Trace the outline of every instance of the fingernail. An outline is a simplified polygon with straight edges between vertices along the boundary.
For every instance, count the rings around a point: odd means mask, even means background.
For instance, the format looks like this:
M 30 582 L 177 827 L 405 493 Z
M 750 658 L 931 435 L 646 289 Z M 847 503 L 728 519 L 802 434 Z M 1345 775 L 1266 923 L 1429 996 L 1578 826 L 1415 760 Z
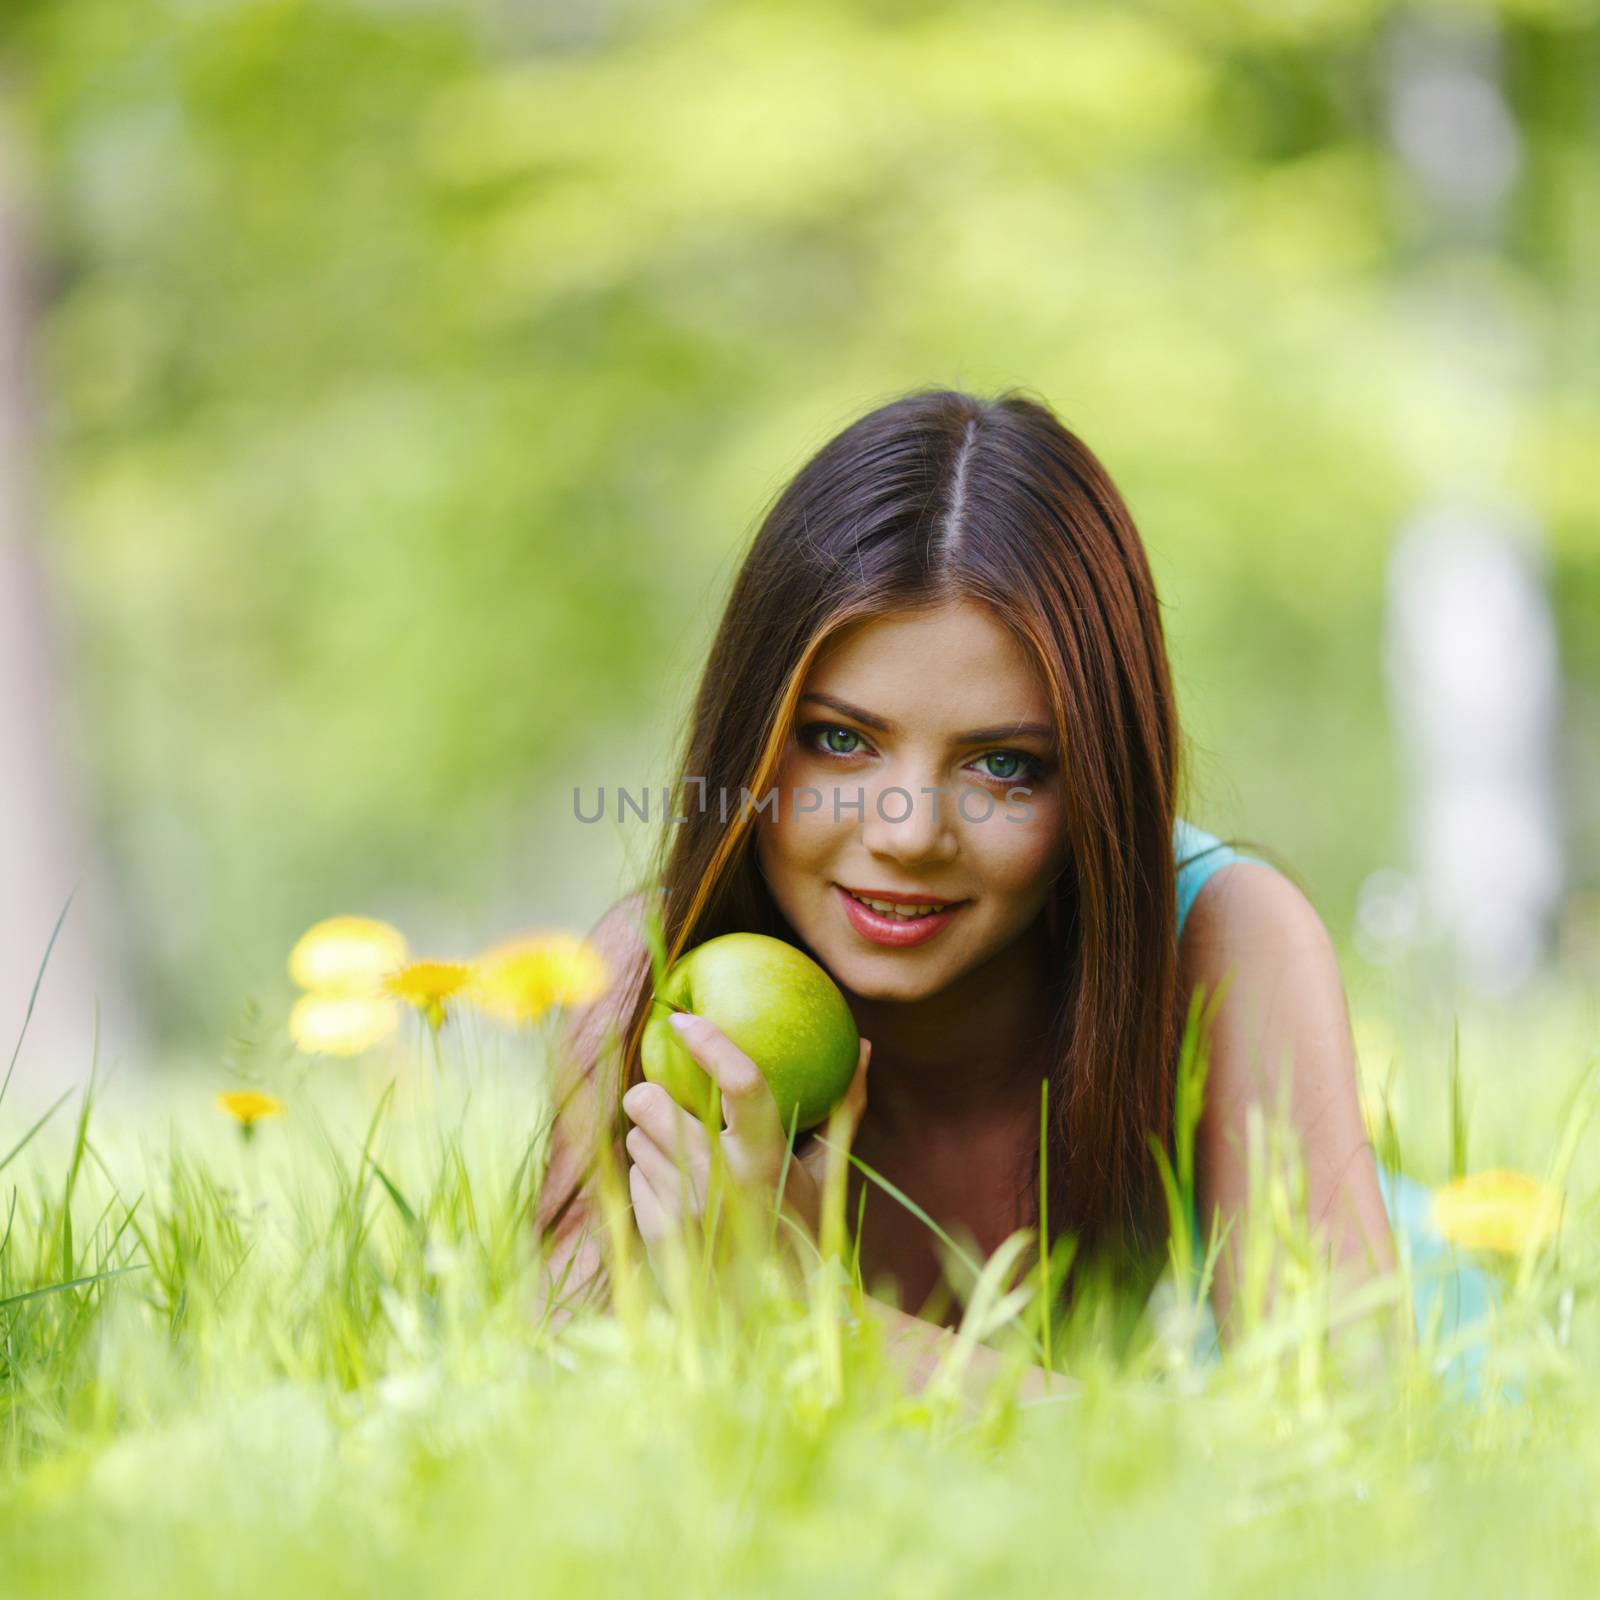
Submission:
M 670 1024 L 680 1031 L 686 1031 L 694 1020 L 693 1014 L 683 1012 L 674 1012 L 668 1019 Z

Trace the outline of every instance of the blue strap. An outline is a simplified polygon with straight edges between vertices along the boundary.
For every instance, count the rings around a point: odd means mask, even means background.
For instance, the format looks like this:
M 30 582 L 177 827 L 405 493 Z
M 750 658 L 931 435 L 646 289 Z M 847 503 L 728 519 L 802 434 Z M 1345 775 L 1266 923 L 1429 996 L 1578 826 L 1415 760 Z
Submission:
M 1189 912 L 1201 889 L 1215 871 L 1232 862 L 1260 859 L 1232 849 L 1216 837 L 1182 818 L 1176 818 L 1173 831 L 1174 854 L 1177 867 L 1177 928 L 1180 939 Z

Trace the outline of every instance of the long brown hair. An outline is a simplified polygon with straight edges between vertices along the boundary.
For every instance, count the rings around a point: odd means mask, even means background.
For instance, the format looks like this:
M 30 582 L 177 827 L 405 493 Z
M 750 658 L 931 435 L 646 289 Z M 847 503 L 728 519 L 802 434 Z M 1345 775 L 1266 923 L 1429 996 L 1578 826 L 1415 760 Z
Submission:
M 797 473 L 773 502 L 736 577 L 701 679 L 679 764 L 681 821 L 664 827 L 652 863 L 669 956 L 730 930 L 758 931 L 800 943 L 774 903 L 756 864 L 753 812 L 694 802 L 696 795 L 763 795 L 773 785 L 807 671 L 826 641 L 850 622 L 967 598 L 986 604 L 1029 650 L 1048 692 L 1063 762 L 1070 862 L 1051 890 L 1061 959 L 1054 975 L 1047 1157 L 1050 1237 L 1076 1236 L 1078 1263 L 1127 1253 L 1147 1259 L 1166 1237 L 1162 1193 L 1148 1138 L 1171 1148 L 1175 1062 L 1181 1034 L 1173 844 L 1181 764 L 1180 739 L 1159 604 L 1143 545 L 1125 504 L 1099 460 L 1045 405 L 1013 389 L 989 402 L 960 391 L 917 391 L 871 411 L 831 439 Z M 650 970 L 630 971 L 616 1012 L 621 1065 L 600 1121 L 623 1170 L 621 1092 L 641 1078 L 639 1043 L 650 1006 Z M 1017 1177 L 1037 1218 L 1036 1159 Z M 549 1217 L 558 1224 L 583 1181 L 578 1174 Z

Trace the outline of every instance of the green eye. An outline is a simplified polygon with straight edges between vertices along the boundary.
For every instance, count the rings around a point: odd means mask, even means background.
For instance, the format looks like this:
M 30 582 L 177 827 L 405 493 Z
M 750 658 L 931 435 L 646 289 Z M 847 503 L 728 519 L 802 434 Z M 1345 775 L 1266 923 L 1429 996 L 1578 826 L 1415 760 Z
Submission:
M 1008 782 L 1027 775 L 1031 771 L 1033 763 L 1031 758 L 1022 753 L 1011 751 L 993 751 L 979 758 L 979 762 L 997 762 L 1002 764 L 1002 770 L 990 770 L 985 774 L 997 781 Z
M 846 755 L 857 753 L 855 747 L 850 741 L 859 741 L 861 736 L 850 729 L 841 726 L 821 725 L 820 730 L 823 747 L 829 754 Z M 845 741 L 843 749 L 833 741 L 837 739 Z

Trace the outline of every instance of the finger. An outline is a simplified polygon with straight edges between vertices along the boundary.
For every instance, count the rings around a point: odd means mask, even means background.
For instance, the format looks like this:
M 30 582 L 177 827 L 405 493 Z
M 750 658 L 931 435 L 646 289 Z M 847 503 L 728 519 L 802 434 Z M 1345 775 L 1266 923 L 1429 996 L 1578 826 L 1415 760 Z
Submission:
M 688 1051 L 718 1084 L 721 1094 L 723 1118 L 729 1132 L 752 1150 L 779 1146 L 787 1140 L 773 1095 L 759 1067 L 708 1019 L 681 1011 L 669 1019 Z
M 673 1158 L 681 1158 L 691 1170 L 710 1171 L 710 1142 L 706 1128 L 699 1118 L 681 1107 L 662 1085 L 646 1082 L 632 1086 L 622 1098 L 623 1109 L 633 1122 L 647 1133 L 661 1151 Z
M 691 1164 L 674 1162 L 642 1128 L 636 1127 L 628 1133 L 625 1142 L 628 1153 L 643 1170 L 657 1196 L 672 1197 L 673 1209 L 681 1213 L 686 1206 L 703 1212 L 706 1195 L 706 1175 L 696 1170 Z
M 643 1170 L 636 1164 L 629 1167 L 629 1186 L 635 1217 L 641 1236 L 647 1244 L 653 1244 L 665 1238 L 670 1231 L 670 1224 L 660 1202 Z

